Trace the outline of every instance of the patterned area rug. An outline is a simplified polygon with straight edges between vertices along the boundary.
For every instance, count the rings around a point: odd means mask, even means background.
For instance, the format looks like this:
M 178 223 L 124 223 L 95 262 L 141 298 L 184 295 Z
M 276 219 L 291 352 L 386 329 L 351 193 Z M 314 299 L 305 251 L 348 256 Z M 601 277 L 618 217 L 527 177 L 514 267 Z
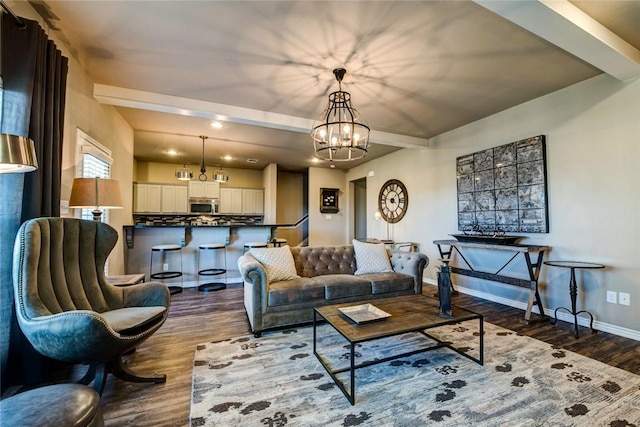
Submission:
M 351 405 L 313 354 L 312 327 L 307 327 L 266 334 L 259 338 L 249 336 L 198 345 L 195 356 L 192 381 L 191 426 L 427 426 L 640 426 L 640 377 L 630 373 L 496 326 L 485 322 L 485 362 L 482 366 L 448 349 L 444 348 L 363 368 L 356 371 L 356 405 Z M 407 351 L 424 345 L 430 339 L 415 333 L 366 343 L 356 348 L 357 363 Z M 474 357 L 478 354 L 477 322 L 469 322 L 428 331 L 441 339 L 452 342 Z M 319 327 L 318 350 L 337 366 L 347 366 L 349 359 L 348 343 L 327 325 Z M 349 376 L 340 376 L 348 385 Z

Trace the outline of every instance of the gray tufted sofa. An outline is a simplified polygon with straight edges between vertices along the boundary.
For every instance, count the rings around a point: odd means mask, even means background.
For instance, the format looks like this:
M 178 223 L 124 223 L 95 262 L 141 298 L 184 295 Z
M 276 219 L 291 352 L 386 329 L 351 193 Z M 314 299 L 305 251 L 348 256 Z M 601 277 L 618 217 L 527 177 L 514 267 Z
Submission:
M 421 293 L 423 272 L 429 261 L 425 254 L 414 252 L 389 251 L 393 272 L 356 275 L 356 260 L 353 245 L 313 247 L 290 247 L 299 278 L 269 284 L 264 267 L 248 252 L 239 258 L 238 265 L 244 281 L 244 304 L 253 333 L 257 338 L 266 329 L 311 322 L 313 318 L 313 308 L 317 306 L 350 302 L 356 302 L 402 295 Z

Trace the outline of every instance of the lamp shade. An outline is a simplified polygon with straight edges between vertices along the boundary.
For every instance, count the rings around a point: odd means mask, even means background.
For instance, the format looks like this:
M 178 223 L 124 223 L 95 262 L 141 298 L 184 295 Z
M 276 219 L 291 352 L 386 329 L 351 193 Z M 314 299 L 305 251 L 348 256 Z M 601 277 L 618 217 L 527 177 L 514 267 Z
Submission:
M 30 139 L 25 137 L 7 134 L 0 134 L 0 173 L 24 173 L 33 171 L 38 168 L 37 160 L 35 152 L 34 142 Z
M 89 178 L 75 178 L 73 182 L 69 203 L 69 207 L 76 208 L 107 209 L 113 209 L 122 208 L 122 204 L 118 180 L 111 179 Z

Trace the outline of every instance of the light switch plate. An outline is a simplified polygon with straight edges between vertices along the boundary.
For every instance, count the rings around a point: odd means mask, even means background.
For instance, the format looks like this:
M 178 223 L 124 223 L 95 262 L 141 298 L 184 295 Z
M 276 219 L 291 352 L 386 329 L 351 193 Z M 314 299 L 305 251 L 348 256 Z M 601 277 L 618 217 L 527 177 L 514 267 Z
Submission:
M 606 301 L 609 303 L 617 304 L 617 292 L 613 291 L 607 291 L 606 294 Z

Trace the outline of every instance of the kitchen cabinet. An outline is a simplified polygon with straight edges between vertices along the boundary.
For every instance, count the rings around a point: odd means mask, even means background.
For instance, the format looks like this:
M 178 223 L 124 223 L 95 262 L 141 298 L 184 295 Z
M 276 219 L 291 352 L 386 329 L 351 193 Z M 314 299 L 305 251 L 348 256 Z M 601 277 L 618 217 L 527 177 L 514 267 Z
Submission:
M 243 196 L 242 213 L 245 214 L 264 214 L 264 190 L 260 189 L 242 189 Z
M 220 189 L 220 214 L 264 214 L 264 189 L 252 189 L 232 188 L 228 187 Z
M 138 183 L 134 185 L 134 204 L 133 211 L 143 213 L 160 213 L 161 209 L 162 185 L 158 184 L 142 184 Z
M 220 191 L 220 214 L 242 214 L 242 208 L 243 196 L 242 189 L 238 188 L 221 188 Z
M 220 196 L 220 184 L 217 182 L 201 181 L 197 181 L 189 181 L 189 193 L 188 197 L 193 198 L 197 198 L 218 199 Z
M 188 186 L 168 185 L 162 185 L 162 202 L 161 204 L 162 208 L 161 213 L 188 213 Z
M 188 213 L 188 186 L 139 183 L 134 183 L 133 191 L 134 195 L 134 200 L 133 213 Z

